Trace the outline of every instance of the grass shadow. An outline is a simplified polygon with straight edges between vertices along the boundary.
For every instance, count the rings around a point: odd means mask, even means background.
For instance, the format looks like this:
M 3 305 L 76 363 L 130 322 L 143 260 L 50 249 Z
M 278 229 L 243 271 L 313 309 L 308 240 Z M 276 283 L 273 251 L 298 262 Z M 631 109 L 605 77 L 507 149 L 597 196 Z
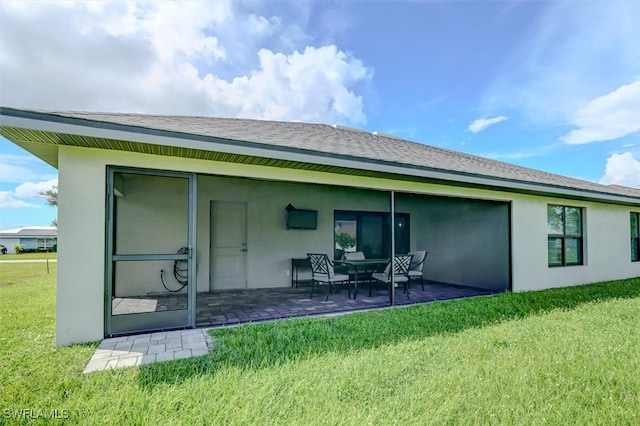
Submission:
M 492 296 L 469 298 L 415 305 L 399 309 L 387 309 L 326 318 L 311 318 L 276 321 L 223 329 L 211 330 L 215 344 L 209 355 L 172 362 L 157 363 L 142 367 L 139 376 L 142 386 L 151 387 L 163 383 L 178 383 L 193 376 L 212 375 L 225 368 L 235 368 L 255 370 L 311 358 L 332 352 L 345 353 L 389 345 L 404 341 L 421 339 L 429 336 L 455 334 L 467 329 L 478 328 L 502 322 L 546 313 L 555 310 L 570 310 L 586 303 L 594 303 L 619 298 L 634 298 L 640 296 L 640 278 L 531 292 L 513 293 L 504 293 Z

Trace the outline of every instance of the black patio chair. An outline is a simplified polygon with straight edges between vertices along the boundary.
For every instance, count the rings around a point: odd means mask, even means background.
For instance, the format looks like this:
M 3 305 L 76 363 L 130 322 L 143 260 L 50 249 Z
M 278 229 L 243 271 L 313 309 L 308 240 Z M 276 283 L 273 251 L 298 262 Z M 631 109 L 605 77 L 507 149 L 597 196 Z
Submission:
M 409 267 L 408 273 L 409 279 L 408 285 L 410 289 L 411 280 L 417 280 L 419 277 L 421 284 L 423 292 L 424 290 L 424 286 L 423 273 L 424 265 L 428 252 L 426 251 L 412 251 L 407 254 L 413 255 L 413 258 Z
M 314 286 L 318 286 L 321 284 L 328 284 L 328 289 L 326 299 L 327 302 L 329 296 L 332 292 L 332 284 L 346 284 L 348 292 L 348 296 L 350 299 L 350 289 L 349 285 L 350 281 L 350 276 L 347 274 L 336 273 L 332 262 L 331 262 L 326 254 L 308 253 L 307 255 L 311 264 L 312 274 L 311 296 L 312 298 Z
M 404 291 L 408 299 L 410 292 L 408 286 L 409 279 L 408 270 L 414 255 L 406 254 L 408 255 L 396 255 L 393 262 L 394 268 L 394 281 L 396 284 L 403 283 Z M 391 261 L 389 263 L 383 272 L 375 272 L 372 274 L 372 278 L 387 284 L 389 289 L 390 295 L 393 290 L 391 287 Z

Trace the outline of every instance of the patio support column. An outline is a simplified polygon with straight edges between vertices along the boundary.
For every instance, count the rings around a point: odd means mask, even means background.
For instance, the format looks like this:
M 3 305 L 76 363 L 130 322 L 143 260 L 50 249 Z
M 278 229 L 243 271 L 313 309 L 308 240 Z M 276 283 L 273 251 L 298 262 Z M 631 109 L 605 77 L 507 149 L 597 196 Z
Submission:
M 395 272 L 394 274 L 395 267 L 394 262 L 395 264 L 395 192 L 391 190 L 390 195 L 390 228 L 391 243 L 390 272 L 391 276 L 390 291 L 390 304 L 393 306 L 395 303 Z
M 197 222 L 198 200 L 197 191 L 198 175 L 194 173 L 189 181 L 189 185 L 188 230 L 191 243 L 188 247 L 188 254 L 190 259 L 188 263 L 188 282 L 187 287 L 189 328 L 196 328 L 196 309 L 197 287 L 196 263 L 197 257 Z

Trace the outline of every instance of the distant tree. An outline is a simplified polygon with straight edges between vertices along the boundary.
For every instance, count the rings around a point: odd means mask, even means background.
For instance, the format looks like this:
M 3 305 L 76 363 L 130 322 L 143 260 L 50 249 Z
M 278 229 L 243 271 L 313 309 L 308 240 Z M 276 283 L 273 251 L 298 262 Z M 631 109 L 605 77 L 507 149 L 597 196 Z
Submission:
M 46 201 L 49 206 L 56 207 L 58 206 L 58 189 L 57 185 L 53 185 L 51 189 L 40 193 L 44 198 L 45 196 Z M 53 220 L 51 224 L 56 227 L 58 226 L 57 222 L 57 218 Z
M 57 185 L 53 185 L 51 189 L 40 193 L 46 200 L 48 205 L 50 206 L 57 207 L 58 203 L 58 190 Z

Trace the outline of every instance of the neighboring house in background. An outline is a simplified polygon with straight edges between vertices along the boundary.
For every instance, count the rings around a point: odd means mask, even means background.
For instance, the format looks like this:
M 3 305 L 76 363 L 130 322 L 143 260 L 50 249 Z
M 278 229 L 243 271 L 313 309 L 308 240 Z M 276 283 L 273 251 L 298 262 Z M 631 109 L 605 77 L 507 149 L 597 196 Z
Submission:
M 50 251 L 53 246 L 57 244 L 57 228 L 49 226 L 28 226 L 19 228 L 4 230 L 0 231 L 0 244 L 4 245 L 7 249 L 7 253 L 15 253 L 15 249 L 16 245 L 20 245 L 24 251 Z
M 331 125 L 220 118 L 106 113 L 40 111 L 0 108 L 0 134 L 59 170 L 59 234 L 63 239 L 58 251 L 56 342 L 60 345 L 97 340 L 109 336 L 153 330 L 195 327 L 198 296 L 211 291 L 291 286 L 292 260 L 313 252 L 337 256 L 336 233 L 344 233 L 367 258 L 387 258 L 391 254 L 425 249 L 429 254 L 425 279 L 460 286 L 470 286 L 496 291 L 524 291 L 640 276 L 640 191 L 631 188 L 601 185 L 374 133 Z M 300 229 L 286 229 L 289 206 L 318 213 Z M 159 312 L 156 302 L 168 292 L 165 288 L 172 289 L 173 308 Z

